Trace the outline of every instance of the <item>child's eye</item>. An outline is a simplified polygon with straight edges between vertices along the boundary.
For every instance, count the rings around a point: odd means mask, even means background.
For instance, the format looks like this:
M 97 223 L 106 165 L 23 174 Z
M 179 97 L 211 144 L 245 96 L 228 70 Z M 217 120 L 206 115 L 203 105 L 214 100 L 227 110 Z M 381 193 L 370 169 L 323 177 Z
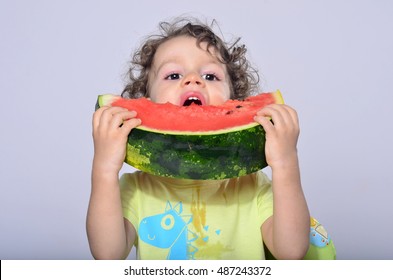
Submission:
M 175 80 L 180 79 L 180 74 L 176 73 L 172 73 L 165 77 L 166 80 Z
M 201 76 L 203 77 L 202 78 L 209 81 L 219 81 L 220 79 L 214 74 L 205 74 Z

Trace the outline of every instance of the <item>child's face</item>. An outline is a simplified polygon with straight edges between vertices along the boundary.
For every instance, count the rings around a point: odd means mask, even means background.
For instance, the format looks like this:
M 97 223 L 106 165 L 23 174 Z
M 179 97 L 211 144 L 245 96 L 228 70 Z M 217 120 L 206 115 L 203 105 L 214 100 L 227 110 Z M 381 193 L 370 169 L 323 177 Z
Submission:
M 149 96 L 153 102 L 160 103 L 164 103 L 169 102 L 180 106 L 187 105 L 194 103 L 201 105 L 218 105 L 223 103 L 230 98 L 230 82 L 225 65 L 219 61 L 213 48 L 207 51 L 207 43 L 201 43 L 200 47 L 197 46 L 195 37 L 181 36 L 168 40 L 158 47 L 153 62 L 149 77 L 148 90 L 149 88 Z

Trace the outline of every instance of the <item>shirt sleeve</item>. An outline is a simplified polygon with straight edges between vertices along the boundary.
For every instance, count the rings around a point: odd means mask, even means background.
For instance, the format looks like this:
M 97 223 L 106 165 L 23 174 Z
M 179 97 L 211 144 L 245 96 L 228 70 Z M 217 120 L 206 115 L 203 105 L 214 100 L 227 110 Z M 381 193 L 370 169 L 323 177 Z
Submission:
M 134 178 L 131 173 L 126 173 L 121 176 L 119 181 L 121 196 L 121 201 L 122 205 L 123 215 L 136 229 L 137 226 L 137 213 L 136 209 L 138 208 L 138 199 L 137 182 Z
M 257 203 L 259 214 L 260 222 L 261 226 L 269 217 L 273 215 L 273 196 L 271 180 L 268 178 L 266 174 L 261 171 L 257 173 L 257 179 L 256 181 L 258 186 Z

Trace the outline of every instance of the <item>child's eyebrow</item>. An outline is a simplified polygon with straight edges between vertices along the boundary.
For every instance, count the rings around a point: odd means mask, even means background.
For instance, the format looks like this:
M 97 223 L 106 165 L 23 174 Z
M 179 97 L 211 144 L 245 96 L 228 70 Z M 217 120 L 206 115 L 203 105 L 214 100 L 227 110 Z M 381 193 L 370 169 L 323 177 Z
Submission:
M 180 65 L 181 63 L 182 62 L 178 60 L 180 59 L 175 58 L 171 58 L 163 61 L 156 67 L 156 66 L 154 63 L 152 69 L 155 75 L 157 75 L 163 67 L 171 64 L 176 65 Z M 204 61 L 204 65 L 211 66 L 209 65 L 214 65 L 219 67 L 221 68 L 225 68 L 225 65 L 216 58 L 212 58 L 205 62 Z
M 161 70 L 163 67 L 168 65 L 169 64 L 175 64 L 173 65 L 179 64 L 176 60 L 172 59 L 167 59 L 169 60 L 165 60 L 158 65 L 158 67 L 154 62 L 153 65 L 152 70 L 155 75 L 157 76 L 157 75 Z

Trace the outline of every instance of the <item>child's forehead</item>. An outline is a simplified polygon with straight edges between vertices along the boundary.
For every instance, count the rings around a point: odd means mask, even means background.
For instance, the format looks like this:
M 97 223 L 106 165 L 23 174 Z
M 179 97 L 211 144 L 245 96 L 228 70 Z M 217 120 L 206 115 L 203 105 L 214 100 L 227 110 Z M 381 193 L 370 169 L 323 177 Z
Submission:
M 154 62 L 161 62 L 168 60 L 175 60 L 184 56 L 195 56 L 195 59 L 199 59 L 200 56 L 204 56 L 212 62 L 220 61 L 219 57 L 218 52 L 215 46 L 208 46 L 208 42 L 202 42 L 198 43 L 197 39 L 193 37 L 189 36 L 180 36 L 169 39 L 164 42 L 158 47 L 154 56 Z
M 197 38 L 190 36 L 183 35 L 181 36 L 177 36 L 169 39 L 162 43 L 157 49 L 157 50 L 161 49 L 165 49 L 169 50 L 170 49 L 177 49 L 177 48 L 181 49 L 185 47 L 198 49 L 207 52 L 208 50 L 207 48 L 208 44 L 207 42 L 200 42 L 199 44 Z M 213 47 L 209 47 L 209 49 L 210 53 L 211 51 L 216 52 L 215 47 L 211 46 Z

